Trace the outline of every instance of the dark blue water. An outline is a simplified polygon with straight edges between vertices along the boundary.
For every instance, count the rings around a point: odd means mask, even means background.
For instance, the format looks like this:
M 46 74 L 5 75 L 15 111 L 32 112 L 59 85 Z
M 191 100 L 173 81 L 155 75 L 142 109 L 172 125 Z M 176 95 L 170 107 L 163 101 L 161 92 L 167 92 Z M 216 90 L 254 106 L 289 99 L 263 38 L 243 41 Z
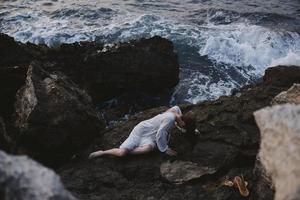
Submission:
M 186 102 L 194 103 L 209 99 L 214 99 L 222 95 L 229 95 L 231 90 L 256 81 L 263 75 L 265 69 L 271 66 L 279 64 L 300 64 L 300 0 L 266 0 L 262 1 L 254 0 L 191 0 L 187 1 L 177 0 L 131 0 L 123 1 L 95 0 L 91 1 L 77 0 L 70 0 L 62 1 L 56 0 L 28 1 L 13 0 L 15 1 L 1 1 L 0 6 L 0 31 L 6 33 L 23 42 L 31 42 L 56 46 L 62 43 L 71 43 L 77 41 L 90 41 L 94 40 L 109 43 L 124 41 L 135 38 L 148 37 L 159 35 L 167 38 L 173 41 L 179 54 L 181 71 L 180 76 L 180 82 L 173 92 L 173 102 L 179 103 Z

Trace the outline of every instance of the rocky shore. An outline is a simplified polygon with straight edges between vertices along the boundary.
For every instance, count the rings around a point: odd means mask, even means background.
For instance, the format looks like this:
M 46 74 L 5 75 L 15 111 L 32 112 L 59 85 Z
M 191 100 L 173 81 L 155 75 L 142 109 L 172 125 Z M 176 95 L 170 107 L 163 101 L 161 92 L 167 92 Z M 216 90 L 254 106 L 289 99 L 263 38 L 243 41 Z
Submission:
M 165 39 L 158 37 L 114 45 L 104 45 L 91 42 L 66 44 L 54 49 L 39 45 L 18 43 L 8 36 L 1 33 L 0 38 L 0 56 L 4 58 L 0 63 L 0 78 L 3 82 L 0 87 L 2 94 L 0 112 L 4 120 L 8 134 L 13 142 L 14 151 L 25 153 L 46 164 L 54 166 L 64 162 L 90 142 L 105 129 L 108 122 L 126 114 L 133 110 L 144 109 L 147 102 L 143 97 L 156 96 L 163 96 L 168 99 L 170 91 L 178 82 L 179 67 L 177 56 L 174 52 L 172 43 Z M 102 109 L 107 112 L 97 112 L 96 104 L 115 97 L 122 97 L 120 104 L 112 108 Z
M 267 69 L 261 83 L 243 88 L 230 96 L 225 96 L 213 101 L 204 102 L 194 105 L 180 105 L 183 112 L 193 111 L 196 116 L 195 126 L 185 134 L 175 128 L 171 130 L 171 146 L 178 152 L 178 156 L 172 157 L 156 152 L 141 156 L 130 156 L 123 158 L 100 158 L 93 160 L 86 159 L 89 153 L 98 149 L 105 149 L 119 146 L 137 123 L 162 112 L 167 108 L 162 102 L 170 97 L 170 91 L 178 83 L 179 65 L 172 43 L 165 39 L 158 37 L 114 45 L 106 45 L 90 42 L 67 44 L 55 49 L 51 49 L 45 46 L 18 43 L 8 36 L 0 34 L 0 80 L 0 90 L 3 95 L 0 106 L 0 145 L 2 150 L 14 154 L 25 154 L 51 168 L 60 176 L 64 186 L 53 172 L 36 163 L 28 158 L 9 155 L 1 151 L 0 156 L 0 187 L 0 199 L 12 199 L 12 192 L 16 193 L 16 199 L 30 199 L 30 195 L 40 195 L 41 190 L 45 190 L 43 199 L 149 199 L 174 199 L 237 200 L 241 199 L 266 200 L 297 199 L 299 189 L 298 160 L 300 154 L 298 146 L 299 128 L 298 118 L 299 86 L 294 84 L 300 83 L 300 66 L 279 66 Z M 226 185 L 225 181 L 232 180 L 236 175 L 246 180 L 250 195 L 242 196 L 237 188 Z M 107 126 L 109 121 L 120 118 L 130 111 L 137 113 L 111 127 Z M 107 107 L 99 109 L 99 105 L 112 98 L 118 99 L 115 107 Z M 150 96 L 158 96 L 162 99 L 156 105 L 147 103 Z M 268 108 L 264 107 L 291 102 L 294 105 L 278 105 Z M 290 190 L 285 190 L 284 185 L 291 184 Z M 19 183 L 13 187 L 11 179 Z M 284 160 L 289 163 L 286 167 L 282 166 Z M 43 184 L 44 188 L 38 187 L 38 183 Z M 29 182 L 21 181 L 25 177 Z M 22 184 L 28 186 L 25 191 Z M 281 148 L 275 148 L 281 143 Z

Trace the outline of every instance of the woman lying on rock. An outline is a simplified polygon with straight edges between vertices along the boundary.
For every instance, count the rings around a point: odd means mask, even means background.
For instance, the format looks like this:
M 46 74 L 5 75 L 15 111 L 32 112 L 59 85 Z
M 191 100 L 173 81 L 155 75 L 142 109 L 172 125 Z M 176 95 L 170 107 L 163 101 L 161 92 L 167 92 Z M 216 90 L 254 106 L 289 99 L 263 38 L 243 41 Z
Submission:
M 152 118 L 141 122 L 135 126 L 127 139 L 121 144 L 119 148 L 116 148 L 103 151 L 101 150 L 91 153 L 89 156 L 90 159 L 101 156 L 106 155 L 110 155 L 120 157 L 124 156 L 128 154 L 132 154 L 136 155 L 149 153 L 158 148 L 159 151 L 164 152 L 169 155 L 173 156 L 177 155 L 177 152 L 168 147 L 169 136 L 168 132 L 175 124 L 182 128 L 186 128 L 189 124 L 193 123 L 193 114 L 190 112 L 184 115 L 183 116 L 179 106 L 174 106 L 163 113 L 159 114 Z

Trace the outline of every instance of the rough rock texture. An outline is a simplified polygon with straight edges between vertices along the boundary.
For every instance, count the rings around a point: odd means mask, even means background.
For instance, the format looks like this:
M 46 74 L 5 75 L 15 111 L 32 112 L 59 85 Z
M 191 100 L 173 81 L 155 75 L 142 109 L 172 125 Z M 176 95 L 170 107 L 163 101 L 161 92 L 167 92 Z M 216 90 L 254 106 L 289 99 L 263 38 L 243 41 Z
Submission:
M 252 189 L 254 191 L 252 194 L 250 199 L 253 200 L 273 200 L 274 198 L 274 192 L 275 194 L 274 186 L 272 182 L 271 177 L 267 174 L 266 170 L 260 161 L 260 160 L 261 159 L 257 158 L 253 172 L 253 181 L 254 183 Z
M 100 48 L 98 47 L 88 51 L 88 54 L 83 54 L 82 60 L 82 64 L 75 66 L 73 58 L 71 63 L 66 63 L 65 55 L 62 59 L 65 65 L 63 68 L 69 75 L 81 85 L 88 90 L 90 94 L 95 101 L 99 101 L 117 96 L 123 93 L 141 91 L 155 93 L 172 88 L 178 83 L 179 77 L 179 66 L 176 54 L 174 52 L 172 42 L 159 37 L 155 37 L 148 39 L 144 39 L 134 42 L 121 44 L 108 48 L 109 47 Z M 61 51 L 65 51 L 64 45 L 58 53 L 61 56 Z M 75 67 L 79 67 L 76 73 L 72 73 Z
M 261 142 L 259 156 L 261 162 L 272 179 L 275 185 L 275 200 L 292 200 L 299 199 L 300 193 L 300 167 L 299 169 L 300 161 L 300 106 L 288 104 L 280 105 L 265 108 L 255 112 L 255 118 L 261 132 Z
M 14 41 L 14 39 L 4 34 L 0 34 L 0 78 L 0 90 L 1 94 L 0 105 L 0 113 L 10 127 L 11 115 L 14 111 L 15 93 L 25 83 L 27 69 L 31 61 L 38 60 L 44 63 L 52 63 L 51 67 L 47 67 L 47 71 L 61 71 L 70 78 L 83 89 L 87 91 L 92 98 L 95 104 L 100 104 L 100 114 L 104 116 L 107 122 L 121 118 L 126 114 L 130 114 L 144 109 L 168 104 L 171 95 L 169 91 L 178 83 L 179 67 L 177 56 L 174 52 L 173 43 L 160 37 L 155 37 L 147 39 L 142 39 L 114 45 L 105 45 L 94 42 L 84 42 L 69 44 L 64 44 L 56 48 L 49 48 L 44 45 L 35 45 L 30 43 L 24 44 Z M 114 98 L 113 103 L 101 101 Z
M 26 69 L 29 62 L 30 56 L 24 51 L 24 47 L 22 45 L 15 42 L 14 39 L 6 35 L 0 33 L 0 89 L 1 93 L 0 104 L 0 112 L 2 117 L 8 117 L 13 111 L 13 103 L 15 98 L 15 94 L 18 89 L 23 85 L 26 75 Z M 25 62 L 25 67 L 24 65 Z
M 289 103 L 296 104 L 300 104 L 300 84 L 294 84 L 291 88 L 286 91 L 284 91 L 279 94 L 273 99 L 272 104 L 280 104 Z
M 57 48 L 52 49 L 42 45 L 35 45 L 30 43 L 22 44 L 14 41 L 14 39 L 4 34 L 0 34 L 0 57 L 5 59 L 0 60 L 0 80 L 6 87 L 0 89 L 7 92 L 10 98 L 6 98 L 1 101 L 8 103 L 12 101 L 16 90 L 21 86 L 25 79 L 28 65 L 33 60 L 39 60 L 43 62 L 52 62 L 57 64 L 51 70 L 61 70 L 81 87 L 88 90 L 95 102 L 114 97 L 124 93 L 141 91 L 149 93 L 158 93 L 172 88 L 178 83 L 179 77 L 179 66 L 177 56 L 174 52 L 173 43 L 160 37 L 156 37 L 112 45 L 108 46 L 94 42 L 83 42 L 71 44 L 64 44 Z M 7 86 L 9 82 L 9 89 Z
M 258 128 L 254 120 L 253 112 L 268 105 L 277 94 L 287 89 L 295 82 L 300 83 L 300 67 L 279 67 L 280 72 L 289 75 L 285 70 L 294 70 L 291 76 L 295 77 L 295 70 L 298 78 L 284 78 L 284 83 L 275 81 L 264 82 L 252 87 L 247 87 L 232 97 L 222 97 L 215 101 L 181 107 L 184 113 L 192 110 L 196 115 L 196 127 L 199 133 L 190 132 L 182 135 L 175 127 L 171 132 L 171 145 L 178 153 L 178 157 L 169 157 L 161 153 L 157 152 L 142 156 L 130 156 L 122 159 L 114 158 L 100 158 L 87 162 L 87 155 L 94 150 L 117 147 L 125 140 L 134 126 L 142 120 L 149 118 L 164 111 L 167 107 L 161 107 L 144 111 L 133 116 L 127 121 L 112 129 L 105 131 L 102 137 L 95 139 L 92 145 L 70 163 L 58 170 L 67 188 L 81 199 L 206 199 L 238 200 L 243 199 L 237 190 L 233 188 L 222 186 L 221 182 L 226 177 L 243 176 L 245 180 L 249 182 L 250 199 L 261 195 L 252 190 L 256 183 L 253 174 L 253 170 L 259 145 L 260 136 Z M 215 169 L 216 173 L 204 176 L 180 185 L 174 185 L 161 176 L 160 169 L 162 162 L 181 160 L 195 163 L 201 166 Z M 270 80 L 278 80 L 270 75 L 282 75 L 276 72 L 277 68 L 271 68 L 266 72 L 265 79 Z
M 30 159 L 26 156 L 12 156 L 0 151 L 0 196 L 2 200 L 65 200 L 75 200 L 75 198 L 65 189 L 60 180 L 59 176 L 56 175 L 54 171 L 44 167 L 36 162 Z
M 290 83 L 299 83 L 299 66 L 279 66 L 275 66 L 277 67 L 273 67 L 266 69 L 265 74 L 265 75 L 263 78 L 265 83 L 271 85 L 275 85 L 281 87 L 291 87 Z M 287 68 L 287 67 L 288 67 L 288 71 Z
M 44 65 L 34 62 L 30 66 L 27 73 L 26 84 L 18 91 L 17 96 L 15 118 L 15 125 L 21 131 L 17 137 L 18 144 L 26 149 L 28 153 L 34 157 L 48 164 L 58 163 L 64 161 L 82 148 L 94 138 L 104 127 L 103 122 L 99 120 L 92 104 L 91 99 L 87 93 L 81 89 L 68 78 L 60 72 L 47 73 L 44 69 Z M 47 67 L 51 64 L 46 64 Z
M 216 172 L 216 170 L 212 168 L 204 167 L 198 165 L 198 164 L 188 161 L 183 161 L 177 160 L 173 162 L 168 161 L 161 164 L 160 169 L 161 175 L 169 181 L 173 183 L 180 184 L 191 180 L 196 179 L 208 174 L 212 174 Z
M 10 137 L 9 139 L 7 132 L 6 131 L 6 127 L 4 121 L 2 117 L 0 117 L 0 149 L 4 150 L 8 150 L 10 141 Z

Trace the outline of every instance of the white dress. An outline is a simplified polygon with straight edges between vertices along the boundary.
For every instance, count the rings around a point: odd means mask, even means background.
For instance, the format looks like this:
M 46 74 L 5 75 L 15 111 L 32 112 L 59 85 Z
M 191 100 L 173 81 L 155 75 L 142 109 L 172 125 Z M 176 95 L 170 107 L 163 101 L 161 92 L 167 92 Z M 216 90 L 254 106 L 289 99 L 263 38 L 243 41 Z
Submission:
M 154 148 L 157 147 L 161 152 L 165 152 L 168 148 L 169 136 L 168 132 L 175 124 L 175 116 L 173 112 L 166 112 L 159 114 L 152 118 L 141 122 L 135 126 L 127 139 L 121 144 L 119 148 L 124 148 L 128 150 L 132 150 L 138 146 L 149 145 L 153 146 Z M 175 111 L 180 115 L 182 115 L 181 109 L 177 106 L 170 108 Z

